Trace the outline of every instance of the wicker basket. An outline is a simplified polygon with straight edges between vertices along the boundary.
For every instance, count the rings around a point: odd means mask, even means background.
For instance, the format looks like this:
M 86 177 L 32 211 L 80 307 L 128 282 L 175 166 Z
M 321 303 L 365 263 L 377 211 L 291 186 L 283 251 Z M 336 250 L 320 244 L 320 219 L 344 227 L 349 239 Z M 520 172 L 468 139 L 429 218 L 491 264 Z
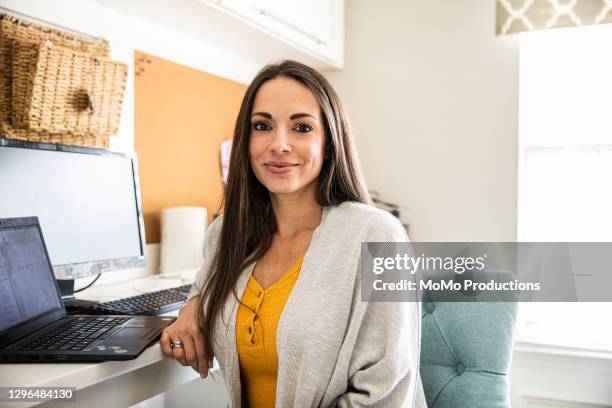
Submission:
M 70 133 L 78 135 L 96 134 L 105 135 L 115 134 L 118 130 L 122 103 L 128 69 L 127 65 L 101 58 L 92 58 L 89 54 L 54 45 L 49 41 L 37 44 L 13 42 L 12 56 L 13 78 L 12 103 L 12 127 L 28 129 L 38 132 L 60 133 Z
M 83 146 L 100 147 L 108 147 L 108 140 L 109 134 L 89 133 L 82 134 L 68 133 L 57 133 L 16 128 L 12 123 L 13 62 L 12 60 L 13 46 L 17 44 L 40 44 L 50 40 L 55 45 L 74 51 L 88 54 L 92 57 L 103 59 L 109 57 L 109 46 L 106 40 L 95 40 L 77 36 L 47 27 L 20 20 L 8 15 L 0 14 L 0 131 L 4 137 L 16 139 L 50 143 L 58 143 Z

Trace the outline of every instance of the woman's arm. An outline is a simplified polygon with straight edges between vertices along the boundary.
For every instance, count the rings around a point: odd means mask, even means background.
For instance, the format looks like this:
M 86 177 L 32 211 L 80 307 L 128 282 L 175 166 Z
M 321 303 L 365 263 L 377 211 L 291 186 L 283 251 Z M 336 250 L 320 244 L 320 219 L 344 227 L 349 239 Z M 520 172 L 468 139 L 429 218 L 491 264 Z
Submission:
M 210 226 L 207 232 L 203 250 L 203 263 L 196 276 L 195 282 L 190 291 L 186 306 L 181 310 L 177 319 L 174 323 L 164 329 L 160 341 L 163 353 L 168 357 L 175 359 L 185 366 L 189 365 L 205 379 L 208 374 L 208 370 L 212 367 L 213 355 L 212 350 L 205 350 L 204 339 L 197 320 L 197 308 L 200 292 L 207 277 L 210 260 L 214 252 L 219 228 L 221 223 L 221 219 L 216 219 Z M 182 348 L 171 348 L 170 342 L 180 340 L 183 344 Z
M 370 302 L 358 312 L 362 315 L 362 322 L 349 367 L 350 374 L 347 392 L 338 399 L 337 406 L 342 407 L 364 406 L 373 407 L 413 407 L 419 382 L 418 371 L 419 334 L 418 330 L 416 305 L 408 302 Z
M 361 300 L 361 271 L 357 271 L 355 287 L 355 296 L 352 324 L 358 326 L 355 342 L 349 365 L 348 391 L 337 399 L 337 406 L 342 407 L 364 406 L 383 407 L 411 407 L 420 406 L 421 397 L 417 393 L 422 393 L 418 371 L 420 344 L 420 309 L 415 296 L 415 301 L 394 302 L 365 302 Z M 407 234 L 399 221 L 391 216 L 376 216 L 365 238 L 365 242 L 408 242 Z

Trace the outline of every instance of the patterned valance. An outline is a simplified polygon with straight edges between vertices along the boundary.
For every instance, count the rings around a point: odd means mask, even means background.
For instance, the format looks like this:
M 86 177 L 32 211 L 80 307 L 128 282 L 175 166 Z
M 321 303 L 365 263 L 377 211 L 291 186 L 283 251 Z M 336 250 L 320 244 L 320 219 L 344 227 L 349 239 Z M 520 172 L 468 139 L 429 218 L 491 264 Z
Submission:
M 612 23 L 612 0 L 497 0 L 496 15 L 496 34 L 503 34 L 551 28 L 580 26 L 607 23 Z

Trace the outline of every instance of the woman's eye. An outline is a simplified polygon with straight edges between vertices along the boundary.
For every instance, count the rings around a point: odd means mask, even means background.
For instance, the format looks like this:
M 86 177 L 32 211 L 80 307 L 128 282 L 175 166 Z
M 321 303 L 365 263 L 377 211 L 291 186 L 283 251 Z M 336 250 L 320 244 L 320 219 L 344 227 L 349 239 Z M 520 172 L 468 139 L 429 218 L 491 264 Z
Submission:
M 298 132 L 302 133 L 306 133 L 311 131 L 312 129 L 312 127 L 306 124 L 299 124 L 293 129 L 296 130 Z
M 258 123 L 253 124 L 253 129 L 257 131 L 266 131 L 271 129 L 272 128 L 265 123 L 261 122 L 256 122 Z

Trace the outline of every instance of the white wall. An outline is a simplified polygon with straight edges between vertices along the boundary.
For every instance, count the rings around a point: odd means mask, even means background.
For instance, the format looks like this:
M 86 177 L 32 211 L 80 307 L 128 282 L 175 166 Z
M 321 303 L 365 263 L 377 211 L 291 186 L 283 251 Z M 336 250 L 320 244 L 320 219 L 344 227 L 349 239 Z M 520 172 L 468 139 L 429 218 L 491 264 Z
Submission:
M 346 104 L 369 189 L 381 192 L 381 197 L 406 207 L 402 218 L 411 223 L 418 241 L 516 241 L 517 169 L 518 36 L 495 37 L 495 2 L 491 0 L 348 0 L 346 14 L 345 70 L 326 73 Z

